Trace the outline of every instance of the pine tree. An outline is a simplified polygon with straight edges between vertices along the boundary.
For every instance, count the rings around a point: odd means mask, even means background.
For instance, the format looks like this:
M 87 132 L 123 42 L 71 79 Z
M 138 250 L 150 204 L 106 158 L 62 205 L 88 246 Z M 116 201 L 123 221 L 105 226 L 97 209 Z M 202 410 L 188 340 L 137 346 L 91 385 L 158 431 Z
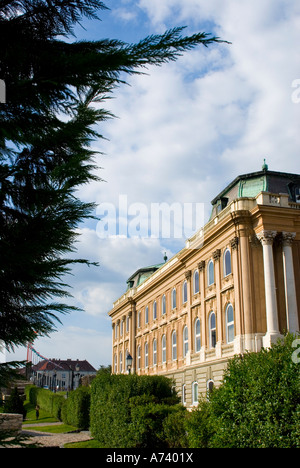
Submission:
M 175 28 L 162 35 L 152 35 L 135 44 L 127 44 L 118 40 L 107 39 L 95 41 L 71 41 L 74 27 L 84 17 L 96 19 L 105 6 L 100 0 L 0 0 L 0 78 L 6 84 L 6 103 L 0 105 L 0 338 L 7 348 L 25 344 L 36 337 L 50 334 L 61 314 L 73 309 L 62 300 L 69 295 L 63 279 L 75 263 L 81 262 L 90 265 L 88 260 L 74 260 L 68 257 L 74 251 L 75 229 L 82 220 L 92 216 L 94 205 L 83 202 L 76 197 L 75 189 L 96 179 L 94 154 L 90 146 L 92 141 L 102 137 L 95 127 L 110 116 L 103 104 L 118 84 L 124 82 L 126 75 L 143 72 L 147 65 L 158 65 L 175 60 L 184 52 L 200 44 L 207 46 L 221 40 L 203 32 L 189 37 L 183 36 L 183 28 Z M 97 102 L 97 109 L 92 105 Z

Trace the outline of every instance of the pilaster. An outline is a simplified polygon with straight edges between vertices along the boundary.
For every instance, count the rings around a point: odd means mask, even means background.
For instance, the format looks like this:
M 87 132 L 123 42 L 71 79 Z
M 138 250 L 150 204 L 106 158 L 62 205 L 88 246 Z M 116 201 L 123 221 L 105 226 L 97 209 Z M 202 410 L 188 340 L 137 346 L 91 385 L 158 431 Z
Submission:
M 293 260 L 292 247 L 292 243 L 297 233 L 282 232 L 282 250 L 283 258 L 284 280 L 285 292 L 286 308 L 287 328 L 289 332 L 294 333 L 299 332 L 299 325 L 296 294 L 295 280 Z

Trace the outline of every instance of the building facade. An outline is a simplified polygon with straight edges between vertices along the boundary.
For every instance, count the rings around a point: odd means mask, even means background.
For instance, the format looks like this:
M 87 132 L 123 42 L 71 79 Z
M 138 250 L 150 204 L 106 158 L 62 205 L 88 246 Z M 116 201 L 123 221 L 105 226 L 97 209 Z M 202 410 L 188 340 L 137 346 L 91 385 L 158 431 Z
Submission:
M 36 385 L 40 387 L 47 388 L 53 391 L 66 391 L 75 390 L 79 385 L 82 378 L 86 376 L 96 375 L 97 372 L 91 364 L 85 360 L 73 360 L 69 359 L 65 360 L 55 359 L 50 360 L 45 360 L 41 361 L 37 364 L 32 366 L 31 373 L 31 381 Z
M 209 222 L 191 238 L 180 252 L 164 264 L 139 270 L 129 279 L 127 292 L 115 302 L 109 314 L 112 320 L 112 373 L 127 373 L 125 361 L 128 353 L 133 358 L 131 371 L 140 374 L 160 374 L 173 378 L 182 401 L 188 408 L 197 405 L 200 394 L 205 395 L 213 385 L 219 386 L 229 358 L 247 351 L 258 351 L 263 347 L 268 347 L 286 331 L 298 332 L 300 316 L 300 175 L 269 171 L 264 165 L 262 171 L 239 176 L 212 201 L 212 213 Z

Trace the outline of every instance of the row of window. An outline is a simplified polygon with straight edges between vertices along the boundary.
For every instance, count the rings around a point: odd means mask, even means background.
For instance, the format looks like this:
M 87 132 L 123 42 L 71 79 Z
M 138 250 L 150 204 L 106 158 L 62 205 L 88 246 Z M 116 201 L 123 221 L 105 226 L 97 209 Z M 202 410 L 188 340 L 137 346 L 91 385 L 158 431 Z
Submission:
M 224 264 L 224 276 L 230 275 L 232 271 L 231 268 L 231 254 L 229 249 L 226 249 L 223 256 Z M 214 263 L 211 259 L 208 264 L 207 270 L 207 274 L 208 286 L 212 285 L 215 281 L 214 268 Z M 199 271 L 198 269 L 194 271 L 193 280 L 193 288 L 194 294 L 199 293 Z M 187 281 L 184 281 L 182 288 L 182 303 L 185 304 L 188 299 L 188 292 Z M 175 309 L 177 306 L 177 293 L 176 288 L 173 288 L 171 295 L 171 310 Z M 161 314 L 162 316 L 166 314 L 166 295 L 164 294 L 161 300 Z M 152 316 L 153 320 L 157 320 L 157 301 L 155 300 L 152 305 Z M 145 325 L 149 323 L 149 306 L 145 306 Z M 141 312 L 139 310 L 137 320 L 137 327 L 140 328 L 141 326 Z
M 226 306 L 225 315 L 226 343 L 232 343 L 234 340 L 234 312 L 232 304 L 230 303 Z M 209 314 L 208 321 L 209 343 L 209 348 L 212 349 L 216 347 L 217 339 L 217 332 L 216 315 L 213 311 Z M 199 353 L 201 349 L 201 328 L 200 319 L 196 318 L 194 325 L 194 352 Z M 182 333 L 182 354 L 185 359 L 189 349 L 188 327 L 184 326 Z M 171 357 L 173 361 L 177 360 L 177 348 L 178 342 L 177 337 L 177 333 L 174 329 L 171 336 Z M 161 339 L 161 363 L 165 364 L 167 360 L 167 339 L 165 333 Z M 158 352 L 157 339 L 154 337 L 152 344 L 152 365 L 156 366 L 158 362 Z M 149 345 L 147 341 L 144 345 L 144 367 L 149 368 Z M 138 370 L 142 368 L 142 349 L 140 345 L 137 348 L 137 368 Z M 121 350 L 119 357 L 119 372 L 123 372 L 123 354 Z M 114 359 L 115 371 L 117 373 L 117 356 L 115 355 Z
M 198 382 L 194 381 L 192 384 L 191 392 L 192 396 L 192 404 L 193 406 L 197 405 L 199 400 L 198 389 Z M 187 391 L 186 384 L 182 384 L 182 393 L 181 398 L 183 406 L 184 405 L 186 405 L 187 401 Z M 212 380 L 208 380 L 206 385 L 207 389 L 206 388 L 207 396 L 208 398 L 214 387 L 214 383 Z
M 232 272 L 231 267 L 231 251 L 227 248 L 224 253 L 223 258 L 224 276 L 228 276 Z M 210 260 L 207 266 L 207 282 L 208 286 L 214 284 L 215 280 L 214 268 L 214 264 L 213 260 Z M 199 271 L 200 270 L 196 269 L 193 275 L 193 290 L 194 294 L 199 293 Z M 184 281 L 182 288 L 182 301 L 184 305 L 188 299 L 188 292 L 187 281 Z M 177 304 L 177 295 L 176 288 L 173 288 L 171 295 L 171 306 L 172 310 L 176 308 Z M 152 318 L 154 322 L 158 316 L 158 310 L 157 301 L 155 300 L 152 305 Z M 166 295 L 164 294 L 161 300 L 161 314 L 163 317 L 166 313 Z M 146 326 L 149 322 L 149 306 L 146 306 L 144 319 Z M 137 315 L 137 327 L 140 328 L 141 326 L 141 311 L 139 311 Z M 124 323 L 123 319 L 120 323 L 120 336 L 123 336 L 124 330 Z M 126 333 L 129 332 L 129 316 L 126 319 Z M 115 327 L 115 337 L 117 340 L 118 332 L 118 324 Z

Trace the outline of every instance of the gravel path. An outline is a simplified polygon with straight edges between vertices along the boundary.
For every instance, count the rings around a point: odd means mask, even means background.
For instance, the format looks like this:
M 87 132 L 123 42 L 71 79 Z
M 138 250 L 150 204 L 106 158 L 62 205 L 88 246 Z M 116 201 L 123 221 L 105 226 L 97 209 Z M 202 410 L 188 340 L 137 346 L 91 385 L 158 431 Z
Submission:
M 89 431 L 84 431 L 76 433 L 63 433 L 57 434 L 42 432 L 38 432 L 38 428 L 42 426 L 49 426 L 49 423 L 31 424 L 30 423 L 30 427 L 36 427 L 37 430 L 31 431 L 27 430 L 24 424 L 22 430 L 22 435 L 28 436 L 28 444 L 40 444 L 40 447 L 48 447 L 63 448 L 64 444 L 68 443 L 85 441 L 93 439 L 92 438 Z M 62 423 L 51 423 L 51 425 L 58 425 Z

